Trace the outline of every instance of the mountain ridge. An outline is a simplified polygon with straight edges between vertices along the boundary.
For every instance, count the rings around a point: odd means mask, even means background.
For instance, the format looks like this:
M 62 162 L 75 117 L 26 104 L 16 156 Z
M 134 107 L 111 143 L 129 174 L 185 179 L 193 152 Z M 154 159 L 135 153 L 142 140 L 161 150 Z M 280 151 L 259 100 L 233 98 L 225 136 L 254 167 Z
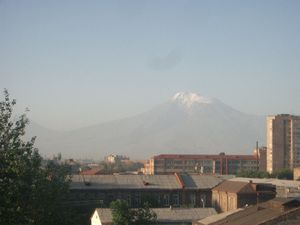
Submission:
M 227 153 L 250 154 L 257 140 L 261 143 L 264 143 L 264 117 L 243 113 L 225 104 L 219 100 L 204 97 L 195 93 L 185 92 L 180 92 L 173 96 L 170 100 L 158 105 L 147 111 L 131 117 L 111 121 L 66 132 L 45 135 L 41 133 L 37 135 L 37 145 L 42 153 L 47 155 L 61 152 L 64 157 L 85 158 L 94 158 L 101 159 L 106 155 L 111 153 L 124 154 L 136 159 L 148 158 L 153 155 L 171 153 L 179 154 L 180 153 L 203 154 L 225 152 Z

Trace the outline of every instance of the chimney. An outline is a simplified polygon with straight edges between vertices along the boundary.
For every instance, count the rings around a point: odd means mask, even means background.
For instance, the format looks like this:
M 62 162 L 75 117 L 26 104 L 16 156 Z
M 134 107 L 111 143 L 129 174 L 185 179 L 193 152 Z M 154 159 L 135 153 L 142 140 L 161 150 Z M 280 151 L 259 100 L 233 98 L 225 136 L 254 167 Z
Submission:
M 149 184 L 149 182 L 143 180 L 143 184 L 146 186 L 150 185 Z
M 175 173 L 174 174 L 175 176 L 182 189 L 186 188 L 185 187 L 185 184 L 181 176 L 179 175 L 181 174 Z

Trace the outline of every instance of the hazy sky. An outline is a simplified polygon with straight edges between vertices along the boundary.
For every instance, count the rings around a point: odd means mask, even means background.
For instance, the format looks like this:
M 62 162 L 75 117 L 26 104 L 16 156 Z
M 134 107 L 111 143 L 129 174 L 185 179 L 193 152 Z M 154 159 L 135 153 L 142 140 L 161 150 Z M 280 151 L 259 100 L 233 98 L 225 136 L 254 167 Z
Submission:
M 115 1 L 64 1 L 60 0 L 34 1 L 0 0 L 0 89 L 7 88 L 11 94 L 18 102 L 18 110 L 22 110 L 26 107 L 30 108 L 29 116 L 35 121 L 44 126 L 57 129 L 70 129 L 137 114 L 169 99 L 178 91 L 193 91 L 209 97 L 215 97 L 241 111 L 261 115 L 279 113 L 289 113 L 300 114 L 300 1 L 276 0 L 264 1 L 202 1 L 198 0 L 192 1 L 146 1 L 141 0 Z

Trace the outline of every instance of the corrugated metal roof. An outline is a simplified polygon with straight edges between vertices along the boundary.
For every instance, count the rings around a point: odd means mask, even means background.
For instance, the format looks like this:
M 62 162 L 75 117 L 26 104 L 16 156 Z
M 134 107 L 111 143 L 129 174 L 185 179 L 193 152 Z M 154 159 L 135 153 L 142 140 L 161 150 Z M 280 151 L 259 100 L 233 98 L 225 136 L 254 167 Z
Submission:
M 216 210 L 213 208 L 171 208 L 173 209 L 167 208 L 153 208 L 152 210 L 156 213 L 158 222 L 184 222 L 198 220 L 210 216 L 217 214 Z M 111 211 L 109 208 L 97 208 L 96 210 L 102 223 L 110 223 L 112 222 L 112 218 Z
M 190 176 L 185 175 L 183 179 L 187 183 L 186 186 L 190 188 L 195 188 L 200 189 L 198 188 L 205 189 L 210 189 L 214 187 L 224 180 L 223 178 L 215 176 L 201 175 L 188 175 Z M 188 178 L 189 177 L 191 178 Z
M 284 212 L 280 210 L 276 210 L 266 207 L 251 206 L 242 210 L 229 215 L 222 219 L 215 221 L 211 223 L 207 223 L 208 218 L 204 220 L 206 223 L 202 223 L 201 220 L 194 224 L 199 224 L 203 225 L 214 224 L 214 222 L 219 224 L 236 225 L 246 225 L 261 224 L 284 215 L 285 221 L 288 217 L 288 215 L 291 211 L 291 213 L 295 210 L 299 209 L 300 208 L 295 208 L 291 210 Z
M 300 187 L 300 181 L 286 180 L 282 180 L 271 178 L 270 179 L 266 178 L 249 178 L 235 177 L 237 178 L 232 178 L 229 180 L 234 181 L 250 182 L 248 181 L 252 179 L 253 183 L 265 183 L 272 184 L 278 186 L 289 187 L 293 187 L 297 188 Z
M 288 219 L 288 215 L 290 212 L 295 215 L 294 210 L 299 211 L 300 208 L 296 205 L 291 208 L 287 209 L 287 211 L 283 211 L 279 208 L 273 207 L 272 204 L 277 203 L 280 205 L 288 203 L 292 201 L 298 201 L 295 199 L 276 198 L 269 201 L 245 208 L 241 209 L 238 209 L 224 213 L 218 214 L 219 215 L 214 215 L 198 221 L 193 224 L 197 224 L 205 225 L 214 224 L 241 225 L 246 225 L 261 224 L 265 222 L 285 214 L 283 218 L 284 220 Z M 288 224 L 290 223 L 285 223 Z
M 157 215 L 157 217 L 158 221 L 163 222 L 171 221 L 175 222 L 193 221 L 202 218 L 217 214 L 216 210 L 213 208 L 172 208 L 174 209 L 166 208 L 159 208 L 157 209 L 153 209 L 153 210 Z
M 214 224 L 213 223 L 218 221 L 224 219 L 230 215 L 245 209 L 241 208 L 238 208 L 238 209 L 233 210 L 226 212 L 225 212 L 218 214 L 207 217 L 196 222 L 199 224 L 204 225 Z
M 208 218 L 204 219 L 205 224 L 201 222 L 203 221 L 201 220 L 196 223 L 203 225 L 212 224 L 220 222 L 220 224 L 222 220 L 226 220 L 223 222 L 224 224 L 237 225 L 248 225 L 259 224 L 264 221 L 266 221 L 274 217 L 283 214 L 279 211 L 274 210 L 267 208 L 263 208 L 265 209 L 258 210 L 257 206 L 253 206 L 242 210 L 235 210 L 234 213 L 228 214 L 230 215 L 225 216 L 225 218 L 220 218 L 218 219 L 218 216 L 213 216 L 212 221 L 211 223 L 207 223 L 209 222 Z
M 90 175 L 83 175 L 85 176 L 77 175 L 72 176 L 71 189 L 181 189 L 182 186 L 178 180 L 175 175 Z M 180 175 L 184 182 L 186 189 L 208 189 L 212 188 L 222 181 L 223 179 L 215 176 L 193 175 Z
M 174 175 L 104 175 L 82 176 L 76 175 L 72 177 L 71 188 L 72 189 L 130 189 L 177 189 L 181 188 Z M 85 185 L 84 180 L 87 184 L 89 185 Z

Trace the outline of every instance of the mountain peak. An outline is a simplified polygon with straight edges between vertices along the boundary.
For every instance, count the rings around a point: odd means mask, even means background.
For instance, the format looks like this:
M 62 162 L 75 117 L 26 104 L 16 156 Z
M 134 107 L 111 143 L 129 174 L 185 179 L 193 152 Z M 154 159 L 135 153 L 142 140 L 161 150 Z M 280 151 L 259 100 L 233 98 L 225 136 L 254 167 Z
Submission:
M 210 104 L 212 103 L 211 99 L 207 98 L 196 93 L 188 92 L 178 92 L 172 97 L 172 101 L 175 102 L 177 102 L 188 107 L 190 107 L 194 104 L 196 103 L 205 104 Z

